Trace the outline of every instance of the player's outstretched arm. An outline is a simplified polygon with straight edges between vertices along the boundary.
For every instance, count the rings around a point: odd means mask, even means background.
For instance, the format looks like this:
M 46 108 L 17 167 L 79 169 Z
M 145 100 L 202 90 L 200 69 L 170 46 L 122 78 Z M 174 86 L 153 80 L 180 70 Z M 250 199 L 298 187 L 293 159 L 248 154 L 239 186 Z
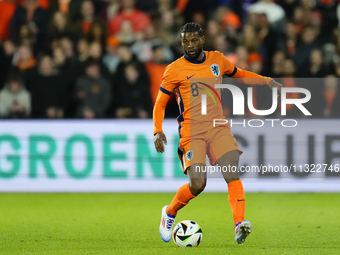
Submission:
M 159 152 L 163 153 L 165 150 L 164 144 L 167 145 L 167 140 L 165 134 L 163 132 L 160 132 L 156 133 L 154 140 L 155 147 L 157 151 L 158 152 Z
M 267 85 L 272 89 L 273 87 L 277 87 L 280 93 L 282 85 L 277 82 L 273 80 L 273 78 L 263 76 L 246 70 L 244 70 L 236 66 L 234 66 L 222 53 L 222 58 L 224 61 L 224 74 L 225 74 L 231 78 L 235 79 L 238 82 L 249 85 Z

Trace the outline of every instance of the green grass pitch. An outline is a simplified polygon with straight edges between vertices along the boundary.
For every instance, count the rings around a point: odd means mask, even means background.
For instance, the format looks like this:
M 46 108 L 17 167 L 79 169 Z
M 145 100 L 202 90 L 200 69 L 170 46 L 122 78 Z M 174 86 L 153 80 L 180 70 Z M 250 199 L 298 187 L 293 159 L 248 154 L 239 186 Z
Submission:
M 150 194 L 146 193 L 134 194 L 115 193 L 95 194 L 10 194 L 2 193 L 0 197 L 0 254 L 59 254 L 188 254 L 331 254 L 340 254 L 340 194 L 318 194 L 300 193 L 296 194 L 264 193 L 254 193 L 246 194 L 246 218 L 253 223 L 253 231 L 243 246 L 234 244 L 233 220 L 227 194 L 217 193 L 203 193 L 186 207 L 179 212 L 176 222 L 187 219 L 194 220 L 203 228 L 203 240 L 198 248 L 180 248 L 175 245 L 172 240 L 168 243 L 164 243 L 159 236 L 158 229 L 162 207 L 170 202 L 174 194 Z

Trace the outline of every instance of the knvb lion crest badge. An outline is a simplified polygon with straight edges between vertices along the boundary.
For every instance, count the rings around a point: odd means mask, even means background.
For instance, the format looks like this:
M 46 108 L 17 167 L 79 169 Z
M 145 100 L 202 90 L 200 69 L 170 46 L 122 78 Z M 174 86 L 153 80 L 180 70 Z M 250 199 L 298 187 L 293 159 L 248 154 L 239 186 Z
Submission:
M 191 161 L 193 159 L 194 155 L 192 150 L 188 150 L 190 151 L 187 151 L 186 156 L 187 160 Z
M 210 67 L 213 74 L 217 77 L 221 76 L 220 75 L 220 70 L 218 65 L 216 64 L 212 64 Z

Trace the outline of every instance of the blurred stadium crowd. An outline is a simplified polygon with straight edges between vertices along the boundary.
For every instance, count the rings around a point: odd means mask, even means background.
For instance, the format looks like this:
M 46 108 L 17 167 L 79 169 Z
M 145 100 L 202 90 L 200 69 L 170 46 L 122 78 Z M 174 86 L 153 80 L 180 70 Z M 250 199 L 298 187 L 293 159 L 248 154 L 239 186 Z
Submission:
M 232 63 L 244 69 L 275 78 L 288 87 L 307 87 L 312 93 L 312 99 L 309 105 L 314 117 L 340 117 L 340 93 L 337 79 L 340 75 L 340 3 L 334 0 L 177 0 L 0 0 L 0 118 L 152 118 L 152 107 L 157 95 L 164 70 L 168 64 L 183 55 L 179 34 L 180 27 L 187 22 L 196 22 L 204 28 L 206 39 L 205 50 L 218 50 L 224 53 Z M 254 106 L 258 109 L 269 109 L 272 102 L 269 88 L 255 87 Z M 177 105 L 173 97 L 169 103 L 166 117 L 172 117 L 178 115 Z M 291 106 L 287 116 L 300 117 L 301 112 Z M 225 104 L 225 115 L 230 117 L 230 105 Z M 290 93 L 290 97 L 297 98 L 299 94 Z M 246 117 L 252 117 L 249 112 Z

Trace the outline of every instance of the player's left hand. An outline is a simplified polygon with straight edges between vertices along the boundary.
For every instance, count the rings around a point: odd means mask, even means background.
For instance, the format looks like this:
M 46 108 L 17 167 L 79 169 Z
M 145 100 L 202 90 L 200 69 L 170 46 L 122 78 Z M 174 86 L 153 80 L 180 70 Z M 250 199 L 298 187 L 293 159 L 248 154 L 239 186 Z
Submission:
M 275 87 L 277 88 L 279 92 L 278 96 L 282 95 L 281 94 L 281 89 L 283 86 L 282 84 L 275 81 L 276 80 L 271 80 L 269 84 L 267 85 L 271 88 L 269 89 L 273 89 Z

